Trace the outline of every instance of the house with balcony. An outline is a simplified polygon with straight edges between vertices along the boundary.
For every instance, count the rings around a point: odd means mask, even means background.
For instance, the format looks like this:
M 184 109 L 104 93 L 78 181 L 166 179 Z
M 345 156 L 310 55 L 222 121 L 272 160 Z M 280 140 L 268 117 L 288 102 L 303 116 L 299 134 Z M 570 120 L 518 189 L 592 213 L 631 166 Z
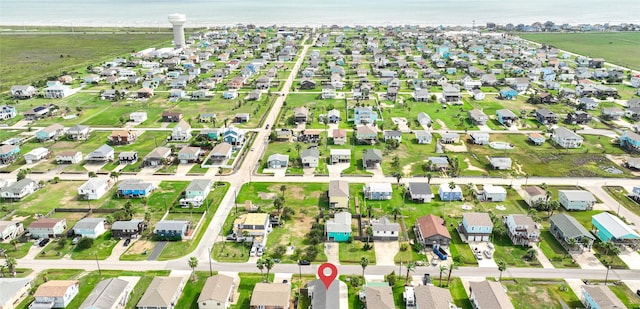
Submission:
M 15 99 L 20 99 L 20 100 L 33 98 L 37 93 L 37 89 L 34 87 L 30 85 L 15 85 L 11 87 L 11 96 Z
M 5 105 L 0 107 L 0 120 L 6 120 L 11 119 L 17 116 L 17 111 L 15 107 L 7 105 Z
M 373 235 L 373 240 L 397 240 L 400 230 L 400 224 L 396 222 L 393 222 L 384 216 L 377 220 L 372 220 L 371 224 Z
M 533 221 L 530 217 L 523 214 L 510 214 L 512 215 L 503 216 L 503 222 L 507 229 L 507 234 L 514 245 L 525 246 L 529 246 L 533 243 L 536 243 L 540 241 L 540 228 L 538 224 Z
M 52 124 L 36 132 L 35 135 L 36 139 L 41 142 L 46 141 L 52 140 L 56 140 L 61 136 L 65 134 L 65 127 L 59 124 Z
M 462 200 L 463 197 L 462 190 L 457 184 L 452 188 L 449 187 L 449 184 L 445 183 L 444 183 L 439 186 L 439 192 L 438 190 L 439 196 L 441 201 L 447 201 Z
M 43 218 L 35 221 L 28 225 L 28 230 L 31 238 L 37 239 L 42 238 L 54 238 L 62 236 L 67 227 L 66 223 L 66 219 L 62 218 Z
M 50 280 L 40 285 L 33 295 L 35 299 L 29 306 L 30 309 L 51 308 L 65 308 L 75 298 L 79 291 L 79 281 L 75 280 Z
M 0 241 L 11 240 L 23 234 L 24 231 L 24 227 L 22 223 L 17 221 L 6 221 L 0 220 Z
M 620 146 L 632 152 L 640 152 L 640 134 L 632 132 L 632 131 L 625 130 L 619 139 L 620 142 Z
M 446 225 L 446 221 L 441 218 L 433 215 L 428 215 L 417 218 L 414 230 L 416 236 L 416 240 L 426 248 L 432 248 L 436 245 L 448 247 L 451 241 L 451 237 Z
M 612 242 L 619 245 L 622 244 L 628 244 L 632 245 L 637 244 L 640 239 L 640 235 L 629 225 L 623 222 L 621 219 L 614 215 L 607 212 L 603 212 L 596 215 L 592 216 L 592 232 L 603 242 Z
M 547 109 L 537 109 L 536 112 L 536 117 L 537 121 L 544 125 L 557 124 L 558 120 L 558 116 L 554 113 Z
M 593 235 L 573 217 L 567 214 L 562 213 L 560 214 L 556 214 L 550 217 L 550 226 L 549 231 L 559 242 L 562 246 L 570 252 L 574 251 L 578 248 L 582 249 L 585 248 L 591 248 L 595 239 Z M 575 246 L 571 247 L 571 243 L 575 243 Z
M 149 196 L 155 188 L 153 184 L 142 180 L 136 179 L 128 179 L 122 181 L 117 187 L 116 195 L 120 198 L 140 198 Z
M 3 199 L 17 201 L 22 199 L 28 196 L 36 191 L 39 187 L 38 183 L 34 180 L 27 178 L 25 178 L 14 183 L 4 188 L 0 191 L 0 195 L 1 195 Z
M 111 234 L 114 239 L 137 238 L 143 231 L 147 225 L 143 220 L 135 219 L 127 221 L 116 221 L 112 224 L 111 229 Z
M 554 142 L 561 147 L 567 149 L 574 148 L 578 148 L 582 147 L 582 144 L 584 140 L 581 136 L 571 131 L 565 127 L 556 127 L 551 137 Z
M 0 145 L 0 164 L 10 164 L 16 160 L 20 155 L 20 149 L 19 145 L 14 145 L 6 144 L 4 145 Z
M 143 166 L 148 166 L 155 167 L 163 165 L 169 163 L 170 158 L 171 154 L 171 148 L 160 146 L 162 147 L 157 147 L 145 156 L 143 163 Z
M 354 124 L 357 125 L 362 125 L 373 124 L 377 121 L 378 115 L 370 106 L 365 106 L 361 107 L 358 107 L 354 108 Z
M 113 145 L 125 145 L 130 144 L 136 141 L 138 134 L 136 131 L 126 129 L 124 130 L 113 130 L 111 134 L 108 139 L 109 143 Z
M 42 160 L 45 159 L 49 158 L 49 157 L 51 153 L 47 148 L 41 147 L 37 147 L 39 148 L 35 148 L 29 152 L 24 155 L 25 162 L 28 164 L 32 164 Z
M 361 125 L 356 128 L 356 140 L 357 140 L 359 144 L 365 144 L 372 145 L 376 143 L 378 138 L 378 135 L 377 128 L 373 126 L 367 125 Z
M 391 183 L 369 183 L 364 186 L 363 190 L 365 198 L 369 200 L 390 200 L 393 192 Z
M 478 109 L 473 109 L 469 111 L 468 112 L 468 116 L 472 123 L 476 125 L 486 125 L 487 121 L 489 120 L 488 116 L 482 111 Z
M 79 236 L 84 237 L 95 239 L 97 238 L 106 232 L 105 226 L 106 218 L 84 218 L 79 221 L 75 224 L 73 228 L 74 234 Z
M 458 227 L 458 232 L 464 237 L 463 241 L 470 242 L 474 242 L 489 241 L 490 235 L 492 234 L 493 224 L 490 217 L 488 213 L 484 213 L 466 212 L 468 213 L 463 213 L 463 217 L 462 221 Z
M 66 131 L 66 135 L 68 139 L 77 141 L 82 140 L 86 140 L 89 136 L 90 131 L 90 127 L 89 126 L 81 125 L 75 125 L 71 127 Z
M 110 184 L 110 180 L 106 178 L 101 178 L 95 177 L 97 178 L 90 178 L 77 189 L 80 200 L 95 200 L 99 199 L 109 190 Z
M 167 240 L 180 240 L 188 234 L 189 228 L 192 222 L 185 220 L 162 220 L 157 223 L 154 229 L 154 234 L 157 238 Z
M 408 185 L 407 193 L 412 201 L 418 201 L 424 203 L 428 203 L 432 201 L 433 195 L 432 191 L 428 183 L 420 182 L 409 182 Z
M 510 110 L 508 109 L 501 109 L 496 111 L 496 114 L 498 122 L 504 126 L 509 127 L 516 122 L 518 118 L 517 115 Z
M 172 141 L 187 141 L 192 138 L 191 131 L 191 126 L 185 121 L 181 119 L 178 123 L 173 129 L 169 139 Z

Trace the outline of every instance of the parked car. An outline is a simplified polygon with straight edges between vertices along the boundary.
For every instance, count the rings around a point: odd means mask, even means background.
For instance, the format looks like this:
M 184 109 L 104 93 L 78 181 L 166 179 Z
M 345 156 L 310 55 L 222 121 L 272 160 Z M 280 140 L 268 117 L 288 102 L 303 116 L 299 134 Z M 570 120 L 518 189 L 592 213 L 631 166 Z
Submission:
M 257 248 L 256 247 L 252 247 L 250 252 L 250 256 L 252 257 L 256 256 L 257 250 Z
M 41 247 L 43 247 L 47 245 L 50 241 L 50 239 L 48 238 L 43 238 L 45 239 L 41 239 L 38 243 L 38 246 Z
M 300 265 L 310 265 L 310 261 L 306 260 L 299 260 L 298 263 Z
M 73 238 L 72 243 L 71 241 L 72 245 L 76 245 L 79 241 L 81 238 L 80 236 L 76 236 L 78 237 Z
M 257 250 L 256 255 L 257 256 L 259 257 L 263 255 L 264 253 L 264 249 L 261 247 L 260 246 Z
M 488 248 L 493 250 L 494 248 L 494 247 L 493 243 L 490 242 L 487 244 Z
M 492 253 L 490 250 L 484 250 L 484 252 L 483 252 L 486 257 L 486 258 L 491 259 L 493 254 Z
M 640 298 L 640 290 L 639 288 L 636 292 L 636 293 Z
M 123 246 L 126 247 L 130 244 L 131 240 L 132 239 L 128 238 L 124 241 Z
M 476 256 L 477 260 L 481 260 L 483 259 L 482 255 L 483 254 L 479 252 L 475 252 L 475 258 Z

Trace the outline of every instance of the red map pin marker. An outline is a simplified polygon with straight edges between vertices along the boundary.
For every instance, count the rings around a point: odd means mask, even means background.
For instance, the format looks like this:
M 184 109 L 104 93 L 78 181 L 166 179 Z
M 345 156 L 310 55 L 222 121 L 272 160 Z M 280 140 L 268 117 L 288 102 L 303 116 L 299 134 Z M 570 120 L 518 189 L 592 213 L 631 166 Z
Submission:
M 329 287 L 338 274 L 336 266 L 330 263 L 325 263 L 321 265 L 320 265 L 317 273 L 320 279 L 323 283 L 327 291 Z M 329 274 L 326 273 L 326 270 L 330 270 Z

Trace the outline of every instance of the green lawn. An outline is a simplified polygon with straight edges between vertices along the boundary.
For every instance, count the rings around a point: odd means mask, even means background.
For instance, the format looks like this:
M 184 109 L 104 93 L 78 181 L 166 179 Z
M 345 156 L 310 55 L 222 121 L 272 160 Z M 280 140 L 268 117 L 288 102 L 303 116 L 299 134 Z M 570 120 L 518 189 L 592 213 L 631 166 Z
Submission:
M 376 261 L 375 251 L 373 247 L 373 243 L 370 243 L 372 249 L 366 250 L 363 249 L 365 242 L 357 241 L 353 240 L 351 243 L 347 242 L 339 242 L 339 260 L 341 264 L 355 264 L 359 265 L 362 257 L 366 257 L 369 261 L 369 265 L 375 265 Z M 337 244 L 331 244 L 335 246 Z
M 188 280 L 183 290 L 182 295 L 176 304 L 176 308 L 193 309 L 198 309 L 198 305 L 197 301 L 201 291 L 207 279 L 209 278 L 210 274 L 209 272 L 197 271 L 191 275 L 193 279 Z M 213 273 L 216 274 L 217 272 Z
M 639 204 L 627 197 L 628 193 L 623 187 L 615 186 L 606 186 L 602 188 L 620 204 L 627 209 L 640 216 L 640 204 Z
M 465 288 L 464 287 L 460 278 L 452 278 L 449 289 L 454 302 L 457 306 L 463 309 L 469 309 L 473 308 L 469 299 Z
M 238 299 L 236 304 L 231 306 L 232 309 L 242 309 L 249 308 L 250 302 L 251 297 L 253 289 L 256 283 L 262 282 L 262 275 L 253 273 L 239 273 L 240 283 L 238 289 L 239 294 Z M 271 273 L 269 279 L 270 282 L 273 281 L 273 273 Z
M 507 288 L 507 294 L 510 298 L 515 308 L 561 308 L 563 303 L 567 305 L 571 308 L 583 308 L 579 298 L 573 292 L 571 288 L 563 280 L 542 280 L 538 281 L 531 279 L 521 279 L 503 280 L 502 284 Z
M 221 241 L 214 244 L 212 254 L 213 259 L 220 262 L 247 262 L 249 258 L 249 252 L 251 245 L 250 243 L 246 243 L 230 242 Z
M 95 239 L 92 247 L 84 250 L 80 250 L 77 248 L 74 249 L 71 255 L 72 259 L 82 259 L 84 260 L 89 259 L 104 259 L 108 258 L 111 254 L 113 248 L 117 244 L 118 240 L 112 238 L 110 233 L 112 232 L 108 231 L 96 239 Z
M 463 266 L 477 266 L 478 264 L 474 254 L 470 247 L 467 243 L 462 242 L 461 238 L 457 231 L 453 228 L 449 227 L 448 229 L 451 236 L 451 240 L 449 248 L 450 253 L 454 262 L 458 265 Z
M 400 264 L 398 263 L 403 263 L 405 264 L 411 261 L 418 262 L 416 261 L 421 261 L 428 264 L 429 260 L 428 255 L 422 254 L 415 251 L 414 251 L 407 241 L 404 243 L 399 244 L 401 245 L 405 244 L 408 246 L 407 250 L 402 251 L 402 246 L 401 248 L 395 256 L 394 258 L 394 262 Z
M 498 237 L 493 237 L 493 243 L 495 247 L 494 256 L 494 260 L 498 261 L 500 260 L 505 261 L 508 266 L 513 267 L 541 267 L 541 266 L 535 257 L 532 261 L 527 261 L 523 258 L 527 253 L 528 247 L 522 246 L 517 246 L 513 245 L 510 239 L 506 236 L 502 238 Z
M 564 248 L 548 230 L 542 230 L 540 237 L 540 247 L 545 256 L 548 258 L 555 268 L 576 268 L 580 266 L 578 264 L 573 262 L 573 259 Z
M 603 58 L 609 62 L 636 70 L 640 69 L 640 58 L 633 56 L 640 41 L 640 34 L 636 32 L 598 32 L 596 33 L 555 33 L 533 34 L 518 34 L 522 38 L 550 45 L 565 50 L 577 53 L 592 58 L 598 57 Z
M 640 308 L 640 299 L 636 293 L 630 289 L 627 285 L 623 283 L 622 285 L 618 286 L 608 286 L 619 299 L 625 304 L 627 308 L 636 309 Z
M 28 252 L 31 247 L 34 243 L 30 241 L 23 243 L 19 243 L 17 244 L 17 248 L 15 247 L 11 244 L 7 242 L 8 243 L 0 243 L 0 249 L 5 251 L 4 252 L 8 257 L 12 257 L 18 259 L 24 257 Z

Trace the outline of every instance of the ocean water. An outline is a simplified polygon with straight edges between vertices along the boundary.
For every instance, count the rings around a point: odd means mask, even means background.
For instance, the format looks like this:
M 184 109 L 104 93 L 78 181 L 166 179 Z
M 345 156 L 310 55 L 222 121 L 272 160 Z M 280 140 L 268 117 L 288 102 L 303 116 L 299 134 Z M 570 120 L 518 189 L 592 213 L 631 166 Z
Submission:
M 167 15 L 171 13 L 182 13 L 187 15 L 187 27 L 245 24 L 267 25 L 316 26 L 325 24 L 352 25 L 454 25 L 481 25 L 487 22 L 525 24 L 551 20 L 557 24 L 600 23 L 640 23 L 640 0 L 616 0 L 612 1 L 592 0 L 378 0 L 164 0 L 0 0 L 0 25 L 113 26 L 135 26 L 168 27 Z

